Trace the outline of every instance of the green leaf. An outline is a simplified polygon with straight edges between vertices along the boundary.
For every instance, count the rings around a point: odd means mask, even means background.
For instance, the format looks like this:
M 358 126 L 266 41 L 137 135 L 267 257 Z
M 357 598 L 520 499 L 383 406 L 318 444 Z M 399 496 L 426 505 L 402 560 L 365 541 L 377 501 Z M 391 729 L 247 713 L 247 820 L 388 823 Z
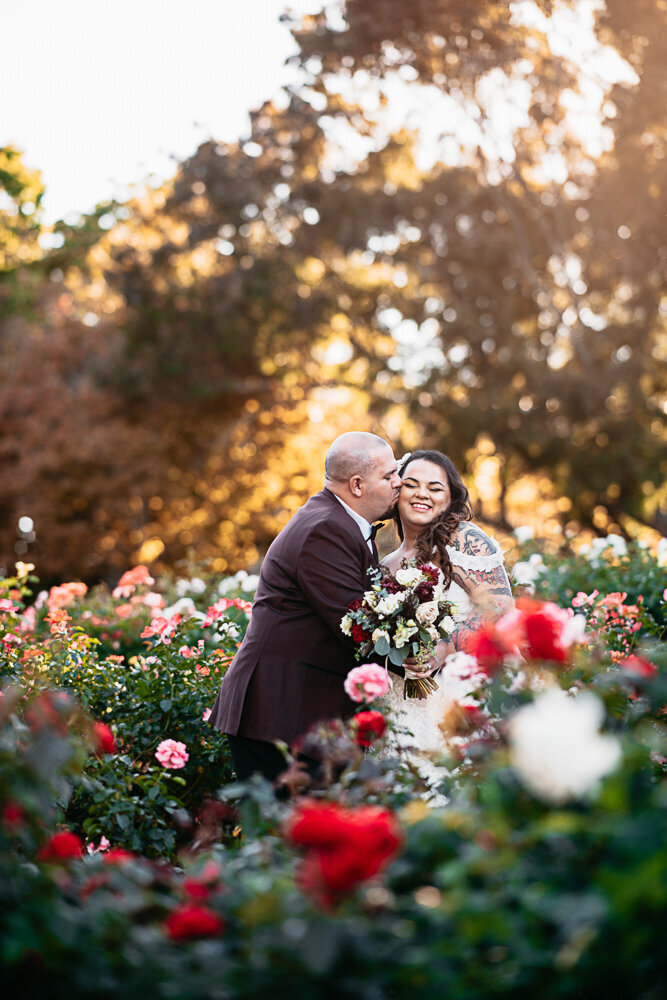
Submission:
M 400 650 L 391 647 L 388 654 L 390 662 L 395 665 L 402 665 L 404 661 L 405 657 L 405 653 Z
M 374 647 L 374 650 L 378 655 L 383 656 L 387 656 L 390 652 L 390 644 L 388 640 L 384 635 L 377 640 Z

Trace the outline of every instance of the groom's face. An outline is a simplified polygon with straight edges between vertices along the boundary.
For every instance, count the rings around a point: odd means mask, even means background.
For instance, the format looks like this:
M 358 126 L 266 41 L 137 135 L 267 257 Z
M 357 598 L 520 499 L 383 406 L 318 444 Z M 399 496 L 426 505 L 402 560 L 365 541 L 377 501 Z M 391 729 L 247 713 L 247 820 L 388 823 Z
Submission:
M 364 516 L 371 522 L 388 515 L 395 506 L 400 492 L 401 480 L 397 470 L 397 464 L 392 451 L 388 446 L 387 449 L 379 452 L 371 468 L 363 480 L 363 489 L 365 509 Z

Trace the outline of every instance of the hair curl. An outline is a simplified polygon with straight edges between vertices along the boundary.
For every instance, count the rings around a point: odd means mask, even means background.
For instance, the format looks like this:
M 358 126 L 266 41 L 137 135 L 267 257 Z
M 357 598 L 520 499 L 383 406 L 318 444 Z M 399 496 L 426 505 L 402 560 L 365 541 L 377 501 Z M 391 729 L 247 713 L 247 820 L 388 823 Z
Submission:
M 427 525 L 417 538 L 415 552 L 417 563 L 421 564 L 432 561 L 435 552 L 447 587 L 452 582 L 453 568 L 446 546 L 451 542 L 461 522 L 473 520 L 473 512 L 469 494 L 451 458 L 436 450 L 418 450 L 407 455 L 399 464 L 398 472 L 402 478 L 406 468 L 413 462 L 420 459 L 431 462 L 441 467 L 446 474 L 451 496 L 450 504 L 434 521 Z M 393 514 L 401 542 L 404 537 L 400 518 L 397 507 Z

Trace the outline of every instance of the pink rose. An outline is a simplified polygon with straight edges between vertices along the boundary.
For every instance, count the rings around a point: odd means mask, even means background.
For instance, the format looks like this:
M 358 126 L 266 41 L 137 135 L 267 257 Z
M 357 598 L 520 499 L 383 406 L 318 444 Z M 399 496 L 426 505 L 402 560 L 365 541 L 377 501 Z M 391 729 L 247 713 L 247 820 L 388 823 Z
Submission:
M 170 739 L 162 741 L 157 748 L 155 755 L 157 759 L 165 768 L 178 769 L 184 767 L 189 757 L 184 743 Z
M 344 690 L 352 700 L 358 703 L 364 702 L 369 703 L 375 699 L 386 694 L 390 685 L 387 671 L 377 664 L 367 663 L 354 668 L 350 670 L 344 682 Z

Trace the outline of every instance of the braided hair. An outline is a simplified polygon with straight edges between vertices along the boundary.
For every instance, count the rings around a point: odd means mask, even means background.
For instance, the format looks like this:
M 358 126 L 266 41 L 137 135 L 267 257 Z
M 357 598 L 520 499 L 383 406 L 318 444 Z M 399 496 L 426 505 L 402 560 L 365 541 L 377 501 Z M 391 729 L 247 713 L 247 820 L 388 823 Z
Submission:
M 441 467 L 446 474 L 451 496 L 450 504 L 434 521 L 427 525 L 417 538 L 415 549 L 415 555 L 418 565 L 431 561 L 436 553 L 446 586 L 450 585 L 453 574 L 453 567 L 446 547 L 454 537 L 461 521 L 472 521 L 473 512 L 469 494 L 454 464 L 449 457 L 436 450 L 419 450 L 408 454 L 399 460 L 398 473 L 402 478 L 405 470 L 411 462 L 420 459 L 431 462 Z M 395 508 L 393 515 L 401 542 L 404 537 L 398 509 Z

